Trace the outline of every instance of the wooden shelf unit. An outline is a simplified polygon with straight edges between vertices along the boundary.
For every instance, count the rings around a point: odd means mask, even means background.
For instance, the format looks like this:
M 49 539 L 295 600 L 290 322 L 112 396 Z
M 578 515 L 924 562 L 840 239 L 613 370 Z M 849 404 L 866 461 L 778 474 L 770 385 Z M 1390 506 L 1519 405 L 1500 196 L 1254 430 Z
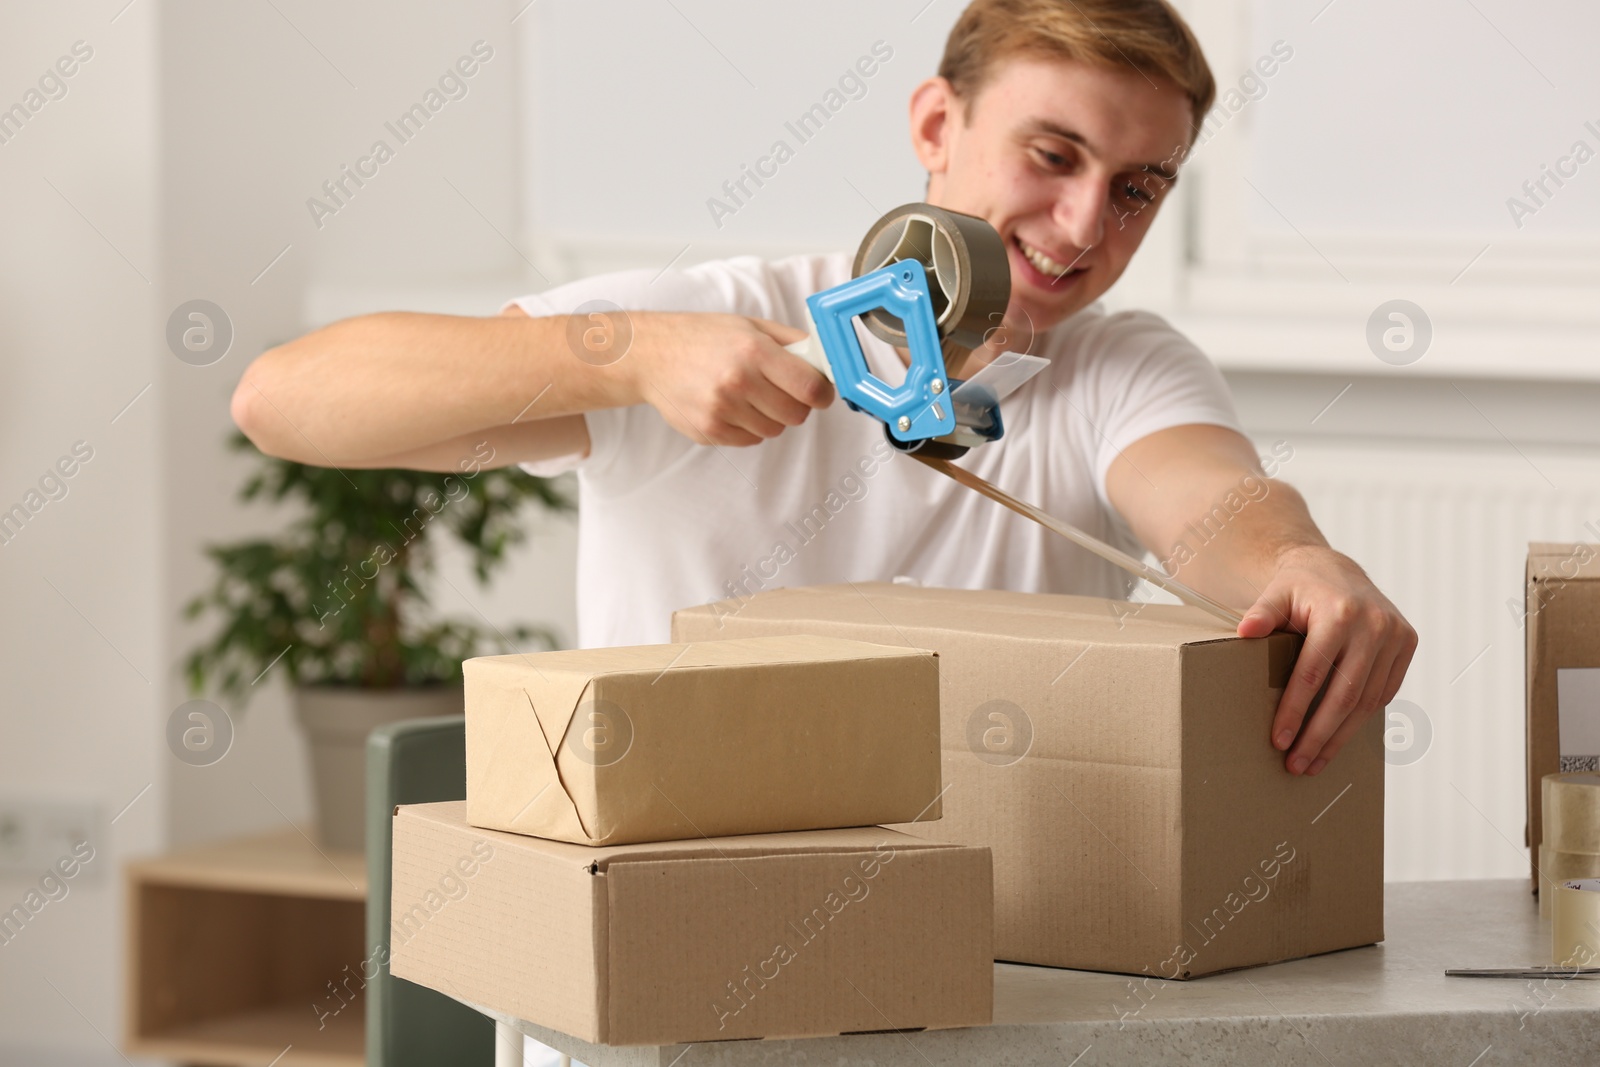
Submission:
M 364 1063 L 364 999 L 360 994 L 364 950 L 365 860 L 361 853 L 322 849 L 296 829 L 187 849 L 130 864 L 124 869 L 129 913 L 124 1050 L 131 1055 L 224 1067 L 358 1067 Z

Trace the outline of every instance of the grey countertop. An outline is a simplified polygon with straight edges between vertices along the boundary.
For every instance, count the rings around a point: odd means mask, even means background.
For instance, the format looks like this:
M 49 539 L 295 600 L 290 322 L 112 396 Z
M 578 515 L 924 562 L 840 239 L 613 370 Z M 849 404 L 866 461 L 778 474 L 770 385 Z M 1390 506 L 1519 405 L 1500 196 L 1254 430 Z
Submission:
M 1386 940 L 1384 944 L 1182 982 L 1139 982 L 1126 976 L 1008 964 L 995 965 L 995 1022 L 987 1027 L 909 1033 L 631 1048 L 598 1047 L 520 1020 L 500 1020 L 594 1067 L 742 1067 L 746 1065 L 865 1064 L 918 1066 L 1051 1064 L 1056 1067 L 1129 1064 L 1328 1065 L 1406 1064 L 1487 1067 L 1494 1064 L 1600 1064 L 1600 979 L 1528 980 L 1445 978 L 1445 968 L 1519 966 L 1549 961 L 1549 921 L 1541 923 L 1526 880 L 1389 884 L 1386 894 Z

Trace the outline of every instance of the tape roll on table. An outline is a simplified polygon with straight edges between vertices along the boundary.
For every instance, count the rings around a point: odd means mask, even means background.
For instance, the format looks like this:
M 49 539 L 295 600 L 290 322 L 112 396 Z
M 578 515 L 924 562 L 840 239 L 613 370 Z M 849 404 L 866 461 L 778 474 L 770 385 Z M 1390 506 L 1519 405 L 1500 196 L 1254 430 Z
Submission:
M 1546 774 L 1541 781 L 1541 801 L 1543 820 L 1543 840 L 1539 846 L 1539 910 L 1541 918 L 1552 917 L 1555 890 L 1563 881 L 1600 877 L 1600 775 L 1593 772 L 1567 772 Z
M 1543 843 L 1555 849 L 1571 852 L 1600 853 L 1600 774 L 1593 772 L 1548 773 L 1542 780 Z
M 889 211 L 871 227 L 858 248 L 852 272 L 855 278 L 898 260 L 912 258 L 922 263 L 930 278 L 937 328 L 942 341 L 967 350 L 981 347 L 989 330 L 1000 327 L 1010 296 L 1010 265 L 1003 239 L 985 220 L 923 203 L 909 203 Z M 861 317 L 868 330 L 885 342 L 900 346 L 906 345 L 905 331 L 897 319 L 880 308 Z
M 1568 851 L 1553 848 L 1547 844 L 1541 844 L 1538 849 L 1540 878 L 1539 913 L 1542 919 L 1551 918 L 1555 890 L 1565 881 L 1595 878 L 1600 878 L 1600 854 Z
M 1600 879 L 1586 879 L 1557 883 L 1554 895 L 1552 923 L 1552 963 L 1562 966 L 1590 966 L 1600 959 Z

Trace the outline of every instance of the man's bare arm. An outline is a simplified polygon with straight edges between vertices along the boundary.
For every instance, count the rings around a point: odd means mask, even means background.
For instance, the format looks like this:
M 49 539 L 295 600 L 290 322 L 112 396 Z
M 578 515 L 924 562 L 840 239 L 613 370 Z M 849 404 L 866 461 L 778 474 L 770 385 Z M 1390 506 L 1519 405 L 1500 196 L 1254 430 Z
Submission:
M 594 408 L 632 403 L 625 377 L 615 367 L 594 367 L 566 353 L 565 318 L 530 318 L 524 314 L 479 318 L 385 312 L 341 321 L 268 351 L 248 367 L 233 396 L 232 413 L 237 424 L 267 453 L 311 464 L 360 467 L 400 465 L 397 458 L 412 455 L 423 467 L 431 445 L 450 452 L 456 439 L 527 420 L 520 437 L 538 439 L 547 431 L 538 422 Z M 548 405 L 532 420 L 530 406 Z
M 780 346 L 805 336 L 801 331 L 763 320 L 720 314 L 627 313 L 627 353 L 613 362 L 582 357 L 570 337 L 605 324 L 561 316 L 530 317 L 518 311 L 490 318 L 394 313 L 363 316 L 330 325 L 267 352 L 248 367 L 233 396 L 233 418 L 258 447 L 270 454 L 317 465 L 364 467 L 403 466 L 447 470 L 488 433 L 506 445 L 496 463 L 557 456 L 588 445 L 581 412 L 651 402 L 673 428 L 703 443 L 746 445 L 774 436 L 832 400 L 832 388 L 818 372 Z
M 458 473 L 476 466 L 487 469 L 570 456 L 586 457 L 591 445 L 583 415 L 569 415 L 538 421 L 521 421 L 510 425 L 489 427 L 409 451 L 341 465 L 349 469 L 396 469 Z
M 1366 720 L 1395 697 L 1418 643 L 1415 631 L 1354 561 L 1330 548 L 1310 516 L 1302 497 L 1288 484 L 1265 477 L 1248 440 L 1223 427 L 1190 424 L 1155 433 L 1128 446 L 1107 472 L 1107 488 L 1113 504 L 1163 564 L 1200 590 L 1247 611 L 1238 633 L 1255 638 L 1282 628 L 1307 637 L 1270 729 L 1271 744 L 1287 752 L 1285 764 L 1292 773 L 1319 773 Z M 1307 721 L 1309 705 L 1326 681 L 1328 691 Z

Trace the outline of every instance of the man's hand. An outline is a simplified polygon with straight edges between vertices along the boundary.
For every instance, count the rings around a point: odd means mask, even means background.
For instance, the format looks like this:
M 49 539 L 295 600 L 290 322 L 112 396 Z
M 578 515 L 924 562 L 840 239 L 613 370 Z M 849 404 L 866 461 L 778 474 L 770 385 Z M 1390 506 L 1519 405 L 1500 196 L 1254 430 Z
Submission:
M 1418 643 L 1416 632 L 1355 562 L 1330 548 L 1308 545 L 1283 550 L 1276 572 L 1237 629 L 1241 637 L 1261 637 L 1284 628 L 1304 634 L 1306 639 L 1272 721 L 1273 746 L 1288 753 L 1286 765 L 1290 773 L 1317 775 L 1374 713 L 1388 704 L 1399 689 Z M 1325 683 L 1328 688 L 1307 722 L 1307 710 Z
M 655 406 L 670 426 L 698 443 L 737 446 L 754 445 L 804 421 L 812 410 L 828 406 L 834 400 L 834 388 L 820 372 L 782 347 L 808 336 L 804 331 L 771 321 L 728 314 L 633 313 L 634 351 L 619 367 L 631 365 L 632 381 L 640 399 Z
M 1368 718 L 1396 695 L 1418 643 L 1415 631 L 1354 561 L 1330 548 L 1312 520 L 1303 498 L 1287 483 L 1268 477 L 1250 442 L 1230 429 L 1190 424 L 1156 432 L 1127 446 L 1106 473 L 1107 491 L 1113 503 L 1169 572 L 1226 604 L 1249 607 L 1237 633 L 1254 639 L 1282 629 L 1302 633 L 1307 638 L 1270 726 L 1269 741 L 1286 754 L 1285 766 L 1293 774 L 1318 774 Z M 1326 683 L 1322 701 L 1307 720 L 1308 707 Z M 1273 466 L 1293 456 L 1276 455 Z

